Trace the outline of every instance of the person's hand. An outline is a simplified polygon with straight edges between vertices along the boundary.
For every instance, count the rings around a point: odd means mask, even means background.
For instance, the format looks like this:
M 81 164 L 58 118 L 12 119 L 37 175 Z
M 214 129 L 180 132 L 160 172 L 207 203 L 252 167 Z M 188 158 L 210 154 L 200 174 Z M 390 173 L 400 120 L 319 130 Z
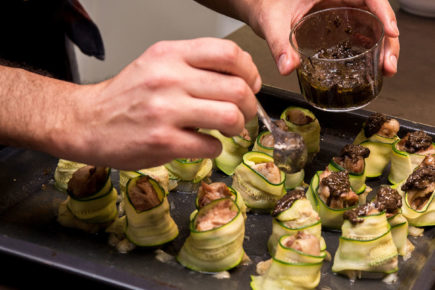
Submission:
M 399 36 L 395 14 L 387 0 L 304 0 L 300 1 L 294 0 L 258 0 L 253 1 L 245 1 L 247 10 L 239 9 L 244 16 L 240 17 L 251 26 L 256 33 L 267 41 L 275 61 L 281 74 L 286 75 L 292 72 L 299 65 L 299 58 L 297 54 L 291 47 L 289 40 L 290 31 L 291 27 L 305 15 L 313 10 L 324 8 L 339 6 L 348 6 L 362 8 L 368 10 L 377 15 L 384 25 L 385 34 L 384 51 L 384 74 L 388 76 L 394 75 L 397 71 L 397 63 L 400 49 L 398 36 Z
M 258 92 L 261 86 L 261 79 L 250 55 L 242 50 L 233 42 L 226 40 L 205 38 L 192 40 L 160 42 L 154 45 L 112 79 L 96 85 L 83 86 L 77 93 L 77 98 L 72 106 L 71 118 L 66 118 L 64 127 L 70 128 L 61 139 L 69 138 L 64 144 L 71 144 L 69 156 L 63 155 L 65 159 L 80 160 L 89 164 L 104 165 L 120 169 L 134 169 L 147 168 L 165 163 L 175 158 L 196 158 L 215 157 L 221 152 L 221 144 L 217 139 L 197 132 L 196 128 L 216 129 L 228 136 L 238 135 L 242 130 L 246 122 L 255 116 L 257 103 L 254 93 Z M 65 148 L 58 148 L 62 152 L 69 151 Z

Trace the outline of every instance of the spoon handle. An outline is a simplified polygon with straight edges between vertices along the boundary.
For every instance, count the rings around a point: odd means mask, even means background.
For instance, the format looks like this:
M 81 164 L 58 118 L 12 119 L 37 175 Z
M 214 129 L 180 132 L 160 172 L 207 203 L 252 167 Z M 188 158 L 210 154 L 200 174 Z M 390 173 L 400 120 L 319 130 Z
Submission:
M 257 112 L 260 118 L 270 132 L 272 132 L 273 127 L 274 129 L 274 125 L 272 122 L 270 118 L 258 100 L 257 101 Z

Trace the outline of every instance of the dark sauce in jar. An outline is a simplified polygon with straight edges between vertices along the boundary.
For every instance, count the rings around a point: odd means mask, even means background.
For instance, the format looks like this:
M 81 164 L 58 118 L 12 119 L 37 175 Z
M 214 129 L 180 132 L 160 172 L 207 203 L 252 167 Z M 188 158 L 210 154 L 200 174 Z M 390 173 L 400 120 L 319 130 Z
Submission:
M 382 85 L 382 73 L 378 73 L 378 69 L 373 67 L 378 61 L 373 59 L 373 55 L 369 53 L 361 57 L 354 57 L 366 51 L 367 48 L 351 45 L 349 41 L 344 41 L 332 47 L 319 49 L 317 53 L 310 57 L 301 60 L 301 68 L 297 72 L 300 88 L 307 101 L 316 107 L 323 109 L 331 109 L 344 110 L 350 108 L 356 108 L 364 106 L 376 97 L 380 92 Z

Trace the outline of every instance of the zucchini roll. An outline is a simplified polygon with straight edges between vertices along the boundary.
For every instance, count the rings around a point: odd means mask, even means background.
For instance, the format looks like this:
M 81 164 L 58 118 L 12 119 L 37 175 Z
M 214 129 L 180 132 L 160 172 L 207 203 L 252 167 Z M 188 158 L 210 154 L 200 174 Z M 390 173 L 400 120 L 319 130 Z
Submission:
M 72 176 L 68 183 L 68 187 L 67 192 L 69 196 L 66 201 L 59 206 L 58 222 L 64 226 L 82 229 L 86 231 L 94 232 L 109 225 L 118 215 L 118 211 L 116 206 L 117 196 L 117 191 L 113 186 L 111 181 L 109 168 L 90 166 L 86 166 L 77 170 Z
M 360 132 L 355 139 L 353 143 L 357 145 L 361 145 L 370 149 L 370 155 L 366 160 L 366 176 L 371 178 L 381 176 L 383 171 L 390 161 L 391 157 L 392 149 L 391 147 L 394 142 L 399 139 L 397 135 L 400 128 L 400 124 L 397 120 L 380 113 L 374 113 L 368 118 Z
M 299 107 L 289 107 L 284 110 L 280 117 L 281 120 L 278 124 L 280 128 L 293 132 L 300 134 L 303 138 L 306 146 L 307 146 L 308 157 L 307 161 L 311 161 L 314 157 L 320 150 L 320 132 L 321 128 L 319 123 L 316 117 L 312 112 L 307 109 Z
M 273 157 L 274 143 L 274 139 L 272 134 L 268 131 L 263 131 L 265 132 L 260 133 L 255 142 L 252 151 L 256 151 L 265 153 Z M 305 174 L 304 169 L 302 169 L 296 173 L 288 174 L 286 172 L 286 179 L 285 186 L 286 190 L 290 190 L 302 185 L 304 180 Z
M 321 226 L 320 219 L 317 212 L 312 207 L 310 202 L 306 198 L 304 190 L 297 189 L 288 192 L 284 197 L 279 200 L 271 214 L 274 218 L 272 224 L 272 233 L 268 241 L 268 247 L 270 255 L 274 256 L 277 244 L 281 236 L 286 235 L 294 235 L 300 232 L 310 233 L 320 239 L 321 243 L 321 250 L 323 251 L 327 248 L 324 240 L 321 236 Z
M 409 258 L 414 247 L 411 243 L 407 238 L 408 234 L 408 223 L 406 219 L 402 214 L 401 208 L 402 206 L 402 198 L 396 189 L 394 189 L 386 185 L 381 185 L 381 186 L 376 195 L 374 202 L 379 211 L 385 211 L 387 218 L 389 225 L 390 223 L 393 240 L 397 248 L 399 255 L 404 256 L 404 260 L 405 259 Z
M 369 203 L 347 211 L 344 215 L 344 221 L 342 227 L 342 234 L 339 239 L 339 245 L 335 254 L 332 271 L 340 273 L 347 276 L 352 280 L 363 277 L 380 278 L 388 274 L 394 273 L 398 271 L 398 253 L 391 232 L 391 228 L 387 220 L 385 212 L 377 210 L 375 203 Z
M 276 252 L 272 259 L 261 264 L 257 265 L 257 271 L 262 276 L 251 276 L 251 288 L 257 290 L 265 289 L 269 290 L 292 289 L 313 289 L 318 286 L 320 280 L 322 263 L 327 254 L 321 251 L 321 244 L 318 237 L 306 232 L 299 232 L 292 235 L 285 235 L 280 238 L 278 243 Z M 264 264 L 266 269 L 260 269 Z
M 200 132 L 208 134 L 216 138 L 221 142 L 222 146 L 222 151 L 220 155 L 213 160 L 217 168 L 227 175 L 233 175 L 235 169 L 242 161 L 242 157 L 245 153 L 249 151 L 249 148 L 258 135 L 258 129 L 259 127 L 257 115 L 256 117 L 247 123 L 246 123 L 245 127 L 239 136 L 227 137 L 222 134 L 217 130 L 211 130 L 201 129 Z
M 246 219 L 246 207 L 242 198 L 234 189 L 228 186 L 222 182 L 217 182 L 209 184 L 202 182 L 200 187 L 198 191 L 197 197 L 195 202 L 196 204 L 196 208 L 199 209 L 210 203 L 211 201 L 223 198 L 230 198 L 235 201 L 237 205 Z
M 183 245 L 176 259 L 185 267 L 195 271 L 204 272 L 221 272 L 236 267 L 242 260 L 244 256 L 243 246 L 245 227 L 243 216 L 235 201 L 230 198 L 224 198 L 211 201 L 196 212 L 190 223 L 190 234 Z
M 392 146 L 393 151 L 391 157 L 391 168 L 388 179 L 392 184 L 396 184 L 405 180 L 427 155 L 431 155 L 435 154 L 435 147 L 430 136 L 426 133 L 422 131 L 414 131 L 416 132 L 409 133 L 403 138 L 401 140 L 397 140 Z
M 339 229 L 343 222 L 343 216 L 344 212 L 357 206 L 359 202 L 360 198 L 351 188 L 349 180 L 349 176 L 347 171 L 332 172 L 327 169 L 324 171 L 318 171 L 312 178 L 307 194 L 307 198 L 311 202 L 312 206 L 319 214 L 323 226 L 328 228 Z
M 164 190 L 167 195 L 171 189 L 175 188 L 173 183 L 170 183 L 168 170 L 164 166 L 152 167 L 154 168 L 143 169 L 136 171 L 129 171 L 119 170 L 119 183 L 121 194 L 124 195 L 128 181 L 133 178 L 138 176 L 145 175 L 150 177 L 157 181 Z
M 170 215 L 170 207 L 164 190 L 157 181 L 147 176 L 138 176 L 128 181 L 125 199 L 125 207 L 126 219 L 124 232 L 128 240 L 135 245 L 144 247 L 157 246 L 171 241 L 178 236 L 178 228 Z
M 198 183 L 205 178 L 210 176 L 212 172 L 212 159 L 192 159 L 188 158 L 186 159 L 176 159 L 164 165 L 169 170 L 170 179 L 174 179 L 182 181 L 190 181 L 194 183 Z
M 61 191 L 62 191 L 66 192 L 68 187 L 68 183 L 72 176 L 78 169 L 83 167 L 87 165 L 86 164 L 70 161 L 63 159 L 59 159 L 57 166 L 54 173 L 55 187 Z
M 249 152 L 244 154 L 242 163 L 236 168 L 233 180 L 232 186 L 242 197 L 247 207 L 252 209 L 256 209 L 262 211 L 269 211 L 273 209 L 277 201 L 286 193 L 284 185 L 285 183 L 285 173 L 280 171 L 278 167 L 273 162 L 273 157 L 264 153 L 258 152 Z
M 232 175 L 235 169 L 242 161 L 242 157 L 249 149 L 253 142 L 247 130 L 248 129 L 244 129 L 240 135 L 232 137 L 227 137 L 223 135 L 217 130 L 210 130 L 206 132 L 216 138 L 221 142 L 222 146 L 222 151 L 220 155 L 214 159 L 217 168 L 227 175 Z
M 366 186 L 365 182 L 366 178 L 365 171 L 366 166 L 365 164 L 365 160 L 370 154 L 370 150 L 364 146 L 351 144 L 346 144 L 342 149 L 339 157 L 333 157 L 331 161 L 328 166 L 329 171 L 348 171 L 350 184 L 352 189 L 355 193 L 360 194 L 366 190 Z M 366 202 L 364 197 L 364 200 L 360 200 L 360 203 L 364 204 Z
M 435 193 L 435 156 L 431 155 L 426 157 L 418 167 L 407 179 L 402 185 L 397 188 L 402 197 L 403 204 L 402 209 L 403 214 L 406 218 L 411 226 L 420 227 L 431 226 L 435 225 L 435 203 L 434 199 Z

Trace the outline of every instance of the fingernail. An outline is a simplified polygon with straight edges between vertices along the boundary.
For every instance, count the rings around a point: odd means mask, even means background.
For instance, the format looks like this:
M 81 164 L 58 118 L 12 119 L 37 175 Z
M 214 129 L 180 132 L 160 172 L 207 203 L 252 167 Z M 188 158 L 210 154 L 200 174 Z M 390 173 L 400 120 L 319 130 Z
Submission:
M 395 35 L 399 36 L 399 30 L 397 24 L 398 23 L 394 20 L 392 20 L 391 23 L 391 28 Z
M 286 68 L 288 65 L 288 59 L 286 54 L 285 53 L 283 54 L 279 57 L 278 64 L 278 68 L 281 74 L 285 73 L 286 69 Z
M 398 61 L 396 56 L 395 55 L 391 55 L 390 57 L 390 61 L 393 66 L 395 71 L 397 71 L 397 63 Z
M 256 93 L 260 91 L 262 85 L 262 81 L 260 76 L 258 76 L 255 82 L 254 87 L 254 92 Z

